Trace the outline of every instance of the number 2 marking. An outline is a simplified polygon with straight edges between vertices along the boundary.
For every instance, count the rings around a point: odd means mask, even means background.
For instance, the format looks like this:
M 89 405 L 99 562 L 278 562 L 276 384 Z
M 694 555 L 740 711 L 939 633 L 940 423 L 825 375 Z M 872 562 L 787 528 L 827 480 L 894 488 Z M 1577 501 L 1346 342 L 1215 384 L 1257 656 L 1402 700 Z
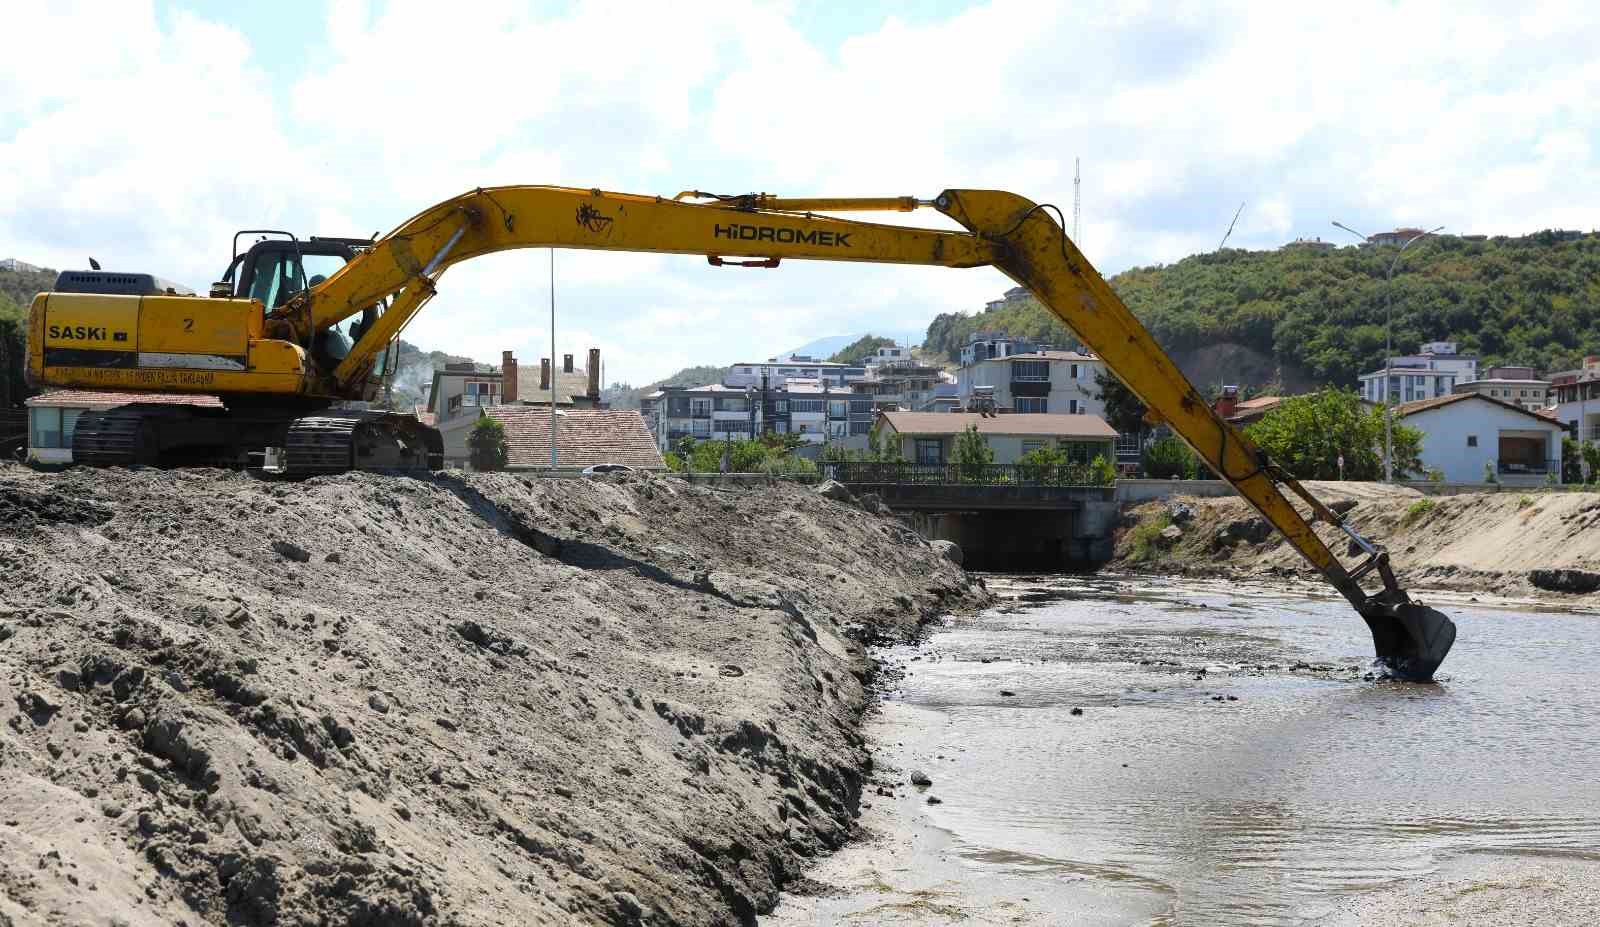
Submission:
M 193 329 L 194 320 L 191 318 L 183 318 L 183 330 L 190 333 Z

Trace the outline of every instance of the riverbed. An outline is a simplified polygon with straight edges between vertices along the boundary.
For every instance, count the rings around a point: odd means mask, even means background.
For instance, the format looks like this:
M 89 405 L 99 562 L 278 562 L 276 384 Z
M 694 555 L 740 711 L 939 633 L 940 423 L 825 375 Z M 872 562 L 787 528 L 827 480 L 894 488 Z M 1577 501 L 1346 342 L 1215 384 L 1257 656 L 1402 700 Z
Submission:
M 1600 746 L 1595 719 L 1600 711 L 1600 616 L 1436 602 L 1459 623 L 1459 641 L 1432 686 L 1397 683 L 1370 674 L 1371 638 L 1343 600 L 1260 587 L 1108 577 L 987 577 L 1003 604 L 978 616 L 950 619 L 921 645 L 890 648 L 882 656 L 902 673 L 871 730 L 878 742 L 879 780 L 862 822 L 870 838 L 821 863 L 805 896 L 790 896 L 766 922 L 778 926 L 845 923 L 1108 924 L 1591 923 L 1600 918 Z M 931 786 L 907 785 L 912 769 L 927 773 Z

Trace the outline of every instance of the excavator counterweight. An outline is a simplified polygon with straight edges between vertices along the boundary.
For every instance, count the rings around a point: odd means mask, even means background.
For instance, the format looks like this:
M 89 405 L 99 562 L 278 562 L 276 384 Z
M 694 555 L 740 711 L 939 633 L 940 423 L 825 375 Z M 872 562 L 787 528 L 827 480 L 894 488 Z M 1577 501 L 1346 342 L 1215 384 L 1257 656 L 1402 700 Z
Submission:
M 1452 645 L 1456 629 L 1446 616 L 1411 601 L 1397 584 L 1382 549 L 1362 538 L 1276 466 L 1239 430 L 1216 414 L 1071 241 L 1055 207 L 1001 191 L 950 189 L 930 199 L 908 197 L 787 199 L 762 193 L 730 196 L 690 192 L 671 198 L 547 186 L 479 188 L 433 206 L 376 240 L 264 238 L 235 260 L 209 297 L 117 290 L 40 293 L 31 306 L 27 376 L 34 385 L 219 394 L 227 409 L 221 417 L 126 406 L 79 423 L 74 449 L 85 439 L 85 459 L 101 463 L 189 461 L 206 448 L 223 461 L 279 459 L 293 472 L 327 472 L 341 469 L 438 466 L 439 433 L 412 418 L 330 408 L 336 404 L 371 400 L 392 370 L 397 337 L 435 293 L 440 276 L 455 263 L 502 250 L 541 247 L 685 254 L 731 265 L 776 266 L 782 259 L 997 268 L 1033 292 L 1162 420 L 1286 538 L 1358 610 L 1372 630 L 1379 662 L 1395 677 L 1428 680 Z M 820 214 L 826 212 L 911 211 L 932 207 L 962 227 L 962 232 L 879 224 Z M 1338 526 L 1366 557 L 1348 571 L 1312 528 L 1312 518 Z M 1311 520 L 1290 504 L 1286 489 L 1311 507 Z M 1383 587 L 1369 594 L 1361 581 L 1376 572 Z

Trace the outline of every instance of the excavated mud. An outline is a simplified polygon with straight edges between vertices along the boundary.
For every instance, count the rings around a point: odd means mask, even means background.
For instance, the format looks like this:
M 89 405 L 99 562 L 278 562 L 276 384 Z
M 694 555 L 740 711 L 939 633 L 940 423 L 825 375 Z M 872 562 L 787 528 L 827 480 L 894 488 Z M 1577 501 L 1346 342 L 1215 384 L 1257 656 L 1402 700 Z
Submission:
M 0 923 L 191 924 L 749 924 L 817 854 L 850 836 L 869 759 L 858 728 L 871 668 L 862 641 L 912 634 L 926 616 L 979 606 L 987 595 L 924 541 L 892 519 L 791 486 L 721 491 L 650 476 L 550 482 L 502 474 L 417 478 L 356 474 L 285 483 L 218 471 L 72 470 L 50 475 L 6 465 L 0 477 Z

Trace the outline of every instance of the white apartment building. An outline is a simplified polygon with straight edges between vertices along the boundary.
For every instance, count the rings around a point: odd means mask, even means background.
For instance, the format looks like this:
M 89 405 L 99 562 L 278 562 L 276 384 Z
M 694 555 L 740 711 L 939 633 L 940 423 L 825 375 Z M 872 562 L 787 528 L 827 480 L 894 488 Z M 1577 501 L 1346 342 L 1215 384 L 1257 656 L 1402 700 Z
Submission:
M 1062 351 L 1037 351 L 988 358 L 962 367 L 958 375 L 957 395 L 962 408 L 968 407 L 974 387 L 993 386 L 993 396 L 998 409 L 1018 413 L 1073 414 L 1104 415 L 1104 404 L 1100 399 L 1096 376 L 1106 368 L 1103 361 L 1091 355 Z
M 791 378 L 809 379 L 828 382 L 833 388 L 843 389 L 848 378 L 864 376 L 865 366 L 819 361 L 809 358 L 790 358 L 785 360 L 770 359 L 764 362 L 743 362 L 733 365 L 724 379 L 724 385 L 741 389 L 745 387 L 779 389 Z
M 1387 375 L 1389 402 L 1396 403 L 1418 401 L 1452 395 L 1456 384 L 1478 379 L 1477 358 L 1458 354 L 1456 342 L 1433 342 L 1422 345 L 1419 354 L 1391 357 L 1387 370 L 1382 368 L 1359 376 L 1361 397 L 1372 403 L 1384 402 L 1384 380 Z

